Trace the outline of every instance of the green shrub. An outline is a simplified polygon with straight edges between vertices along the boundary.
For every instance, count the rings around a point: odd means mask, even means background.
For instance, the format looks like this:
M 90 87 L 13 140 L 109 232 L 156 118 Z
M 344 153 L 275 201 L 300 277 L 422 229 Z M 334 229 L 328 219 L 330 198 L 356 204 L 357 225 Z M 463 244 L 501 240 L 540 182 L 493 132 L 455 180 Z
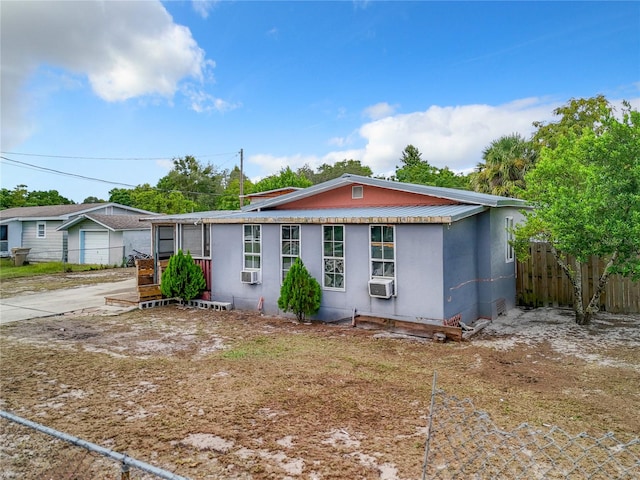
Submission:
M 189 252 L 185 256 L 181 249 L 170 258 L 166 270 L 162 273 L 161 282 L 161 292 L 166 297 L 176 297 L 180 298 L 184 301 L 188 301 L 196 297 L 206 289 L 206 282 L 201 268 L 194 261 Z
M 285 277 L 278 301 L 278 307 L 285 312 L 293 312 L 296 316 L 298 321 L 303 321 L 307 315 L 312 315 L 318 312 L 320 307 L 322 291 L 318 281 L 310 275 L 300 258 L 297 258 Z

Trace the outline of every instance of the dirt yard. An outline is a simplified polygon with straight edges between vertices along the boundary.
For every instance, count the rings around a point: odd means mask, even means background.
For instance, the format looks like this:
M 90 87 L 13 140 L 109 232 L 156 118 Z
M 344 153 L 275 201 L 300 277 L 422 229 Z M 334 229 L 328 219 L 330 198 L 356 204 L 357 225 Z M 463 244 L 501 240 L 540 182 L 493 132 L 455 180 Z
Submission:
M 610 431 L 624 441 L 640 432 L 640 316 L 601 315 L 589 328 L 573 325 L 571 312 L 554 310 L 512 311 L 469 342 L 439 344 L 423 339 L 390 336 L 379 331 L 324 324 L 297 324 L 287 318 L 269 317 L 247 312 L 216 312 L 170 306 L 109 317 L 67 315 L 6 325 L 0 328 L 0 408 L 192 479 L 364 479 L 400 480 L 420 478 L 433 372 L 438 371 L 438 387 L 459 398 L 470 398 L 477 409 L 488 412 L 495 423 L 506 430 L 525 422 L 535 426 L 556 425 L 573 435 L 584 432 L 596 437 Z M 0 461 L 3 479 L 70 478 L 117 478 L 118 465 L 97 460 L 75 472 L 73 462 L 53 448 L 49 438 L 0 419 Z M 131 478 L 150 478 L 137 472 Z
M 129 279 L 135 277 L 135 268 L 109 268 L 102 270 L 64 273 L 26 277 L 14 278 L 2 281 L 0 292 L 0 298 L 5 298 L 16 295 L 35 293 L 45 291 L 77 287 L 100 283 L 115 282 Z

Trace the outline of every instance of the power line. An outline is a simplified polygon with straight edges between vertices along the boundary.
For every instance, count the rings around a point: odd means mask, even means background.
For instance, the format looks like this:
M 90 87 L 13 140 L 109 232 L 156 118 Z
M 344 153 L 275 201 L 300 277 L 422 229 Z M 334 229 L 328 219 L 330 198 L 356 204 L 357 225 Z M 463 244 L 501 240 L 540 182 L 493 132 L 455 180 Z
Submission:
M 16 166 L 20 166 L 31 169 L 43 171 L 57 175 L 73 177 L 82 179 L 115 185 L 127 186 L 128 187 L 135 188 L 135 185 L 119 182 L 115 182 L 97 178 L 80 175 L 39 166 L 24 162 L 8 158 L 4 156 L 0 156 L 1 159 L 10 162 L 17 164 Z
M 117 185 L 132 188 L 136 188 L 140 185 L 126 184 L 128 183 L 117 182 L 81 175 L 40 166 L 16 160 L 0 155 L 0 159 L 13 163 L 13 166 L 35 170 L 43 171 L 57 175 L 65 176 L 104 183 L 112 185 Z M 161 189 L 153 186 L 149 186 L 149 189 L 165 193 L 178 192 L 184 195 L 199 195 L 222 196 L 229 196 L 234 194 L 223 193 L 203 192 L 184 191 L 173 189 Z
M 44 154 L 27 153 L 21 152 L 1 151 L 0 153 L 8 155 L 14 155 L 36 157 L 53 158 L 70 159 L 83 160 L 81 159 L 90 160 L 103 160 L 126 161 L 164 160 L 168 160 L 169 156 L 159 157 L 103 157 L 81 156 L 52 155 Z M 232 155 L 237 156 L 239 152 L 226 152 L 222 153 L 218 153 L 201 155 L 191 155 L 196 158 L 211 157 Z

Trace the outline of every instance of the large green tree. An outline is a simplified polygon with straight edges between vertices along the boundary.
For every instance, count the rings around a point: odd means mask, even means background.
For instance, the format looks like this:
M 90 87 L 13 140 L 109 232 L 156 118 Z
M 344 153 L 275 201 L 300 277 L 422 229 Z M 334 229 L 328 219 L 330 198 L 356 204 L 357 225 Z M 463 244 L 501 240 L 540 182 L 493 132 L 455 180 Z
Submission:
M 315 173 L 309 167 L 305 166 L 298 170 L 298 174 L 305 176 L 314 184 L 317 184 L 337 178 L 345 174 L 351 174 L 369 177 L 373 175 L 371 168 L 362 164 L 360 160 L 347 159 L 331 164 L 324 163 L 317 168 Z
M 205 165 L 192 156 L 188 155 L 184 157 L 173 159 L 173 166 L 172 170 L 158 181 L 157 188 L 168 193 L 176 191 L 181 193 L 185 198 L 193 202 L 195 211 L 216 210 L 217 199 L 224 191 L 225 172 L 218 171 L 217 168 L 210 164 Z
M 595 128 L 584 128 L 578 132 L 564 130 L 541 150 L 540 158 L 535 168 L 526 175 L 527 188 L 524 196 L 535 208 L 526 215 L 526 222 L 516 228 L 516 250 L 521 258 L 527 256 L 529 243 L 532 238 L 548 242 L 557 261 L 573 285 L 575 318 L 578 324 L 588 324 L 600 305 L 600 297 L 611 275 L 616 273 L 640 279 L 640 114 L 626 105 L 622 120 L 615 119 L 612 109 L 598 121 Z M 607 261 L 602 271 L 594 272 L 594 292 L 590 299 L 582 301 L 586 290 L 583 274 L 592 255 Z
M 82 203 L 84 204 L 88 204 L 103 203 L 106 201 L 104 200 L 94 196 L 89 196 L 84 199 Z
M 187 198 L 179 191 L 174 191 L 166 192 L 150 186 L 149 184 L 142 184 L 131 190 L 130 194 L 131 202 L 130 206 L 141 209 L 164 214 L 174 214 L 194 212 L 198 207 L 195 202 Z
M 598 133 L 602 132 L 613 108 L 604 95 L 599 95 L 589 98 L 572 99 L 563 106 L 556 108 L 553 112 L 555 117 L 559 117 L 557 121 L 548 122 L 538 121 L 532 123 L 536 130 L 532 138 L 532 146 L 538 150 L 544 147 L 553 148 L 557 146 L 559 139 L 571 133 L 575 136 L 580 136 L 585 129 Z
M 2 188 L 0 191 L 0 205 L 1 209 L 21 207 L 25 206 L 27 194 L 28 194 L 27 186 L 22 184 L 16 186 L 12 191 L 6 188 Z
M 120 188 L 114 188 L 109 191 L 109 202 L 117 203 L 122 205 L 133 206 L 133 202 L 131 196 L 132 189 Z
M 27 185 L 20 184 L 16 186 L 12 191 L 5 188 L 0 189 L 0 209 L 23 207 L 38 206 L 57 205 L 74 204 L 75 202 L 63 196 L 57 190 L 37 191 L 39 190 L 29 191 Z
M 224 193 L 217 198 L 216 209 L 221 210 L 236 210 L 240 208 L 240 181 L 241 173 L 239 168 L 236 165 L 232 171 L 226 176 Z M 254 191 L 254 186 L 250 179 L 245 176 L 243 179 L 243 195 L 246 195 Z
M 510 197 L 517 197 L 519 191 L 525 188 L 525 175 L 535 164 L 537 153 L 530 143 L 516 132 L 493 141 L 483 152 L 483 162 L 478 164 L 475 171 L 471 176 L 471 187 L 478 192 Z
M 464 175 L 456 174 L 447 167 L 441 169 L 430 164 L 427 160 L 423 160 L 421 152 L 414 145 L 409 145 L 403 150 L 401 158 L 402 166 L 396 168 L 394 179 L 401 182 L 443 187 L 467 189 L 469 186 L 468 180 Z
M 267 191 L 289 187 L 296 187 L 305 188 L 311 186 L 312 182 L 304 176 L 294 172 L 287 166 L 279 171 L 279 173 L 263 178 L 254 185 L 253 189 L 254 193 Z

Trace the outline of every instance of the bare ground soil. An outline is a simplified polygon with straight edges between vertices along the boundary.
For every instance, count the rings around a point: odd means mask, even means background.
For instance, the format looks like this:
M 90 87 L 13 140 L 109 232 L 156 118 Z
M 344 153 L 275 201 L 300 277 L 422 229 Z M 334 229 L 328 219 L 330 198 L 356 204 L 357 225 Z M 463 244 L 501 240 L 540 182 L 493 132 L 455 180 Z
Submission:
M 110 317 L 71 315 L 15 323 L 0 327 L 0 408 L 29 419 L 193 479 L 372 479 L 395 480 L 420 478 L 433 372 L 438 371 L 438 387 L 459 398 L 470 398 L 477 409 L 488 412 L 496 424 L 507 430 L 525 422 L 535 426 L 556 425 L 573 434 L 586 432 L 594 437 L 612 431 L 620 441 L 634 437 L 640 430 L 640 316 L 600 315 L 590 327 L 575 326 L 570 312 L 548 309 L 514 310 L 468 342 L 439 344 L 423 339 L 390 336 L 379 331 L 316 323 L 298 324 L 287 318 L 262 316 L 252 312 L 217 312 L 168 306 Z M 113 463 L 94 460 L 81 466 L 77 451 L 71 461 L 49 438 L 0 419 L 0 478 L 83 478 L 117 478 Z
M 62 273 L 14 278 L 2 281 L 0 285 L 0 298 L 6 298 L 11 296 L 35 293 L 45 291 L 77 287 L 100 283 L 115 282 L 129 279 L 135 277 L 135 268 L 110 268 L 102 270 Z

